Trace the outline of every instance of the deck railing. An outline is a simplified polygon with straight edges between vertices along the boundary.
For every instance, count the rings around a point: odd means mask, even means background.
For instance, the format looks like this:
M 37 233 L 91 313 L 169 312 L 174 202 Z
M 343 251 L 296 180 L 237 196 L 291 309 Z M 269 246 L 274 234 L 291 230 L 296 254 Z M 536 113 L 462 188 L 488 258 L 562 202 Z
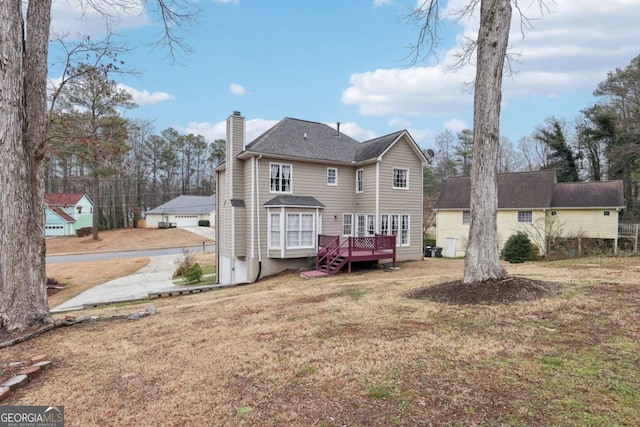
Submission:
M 638 236 L 640 228 L 640 224 L 619 224 L 618 227 L 618 236 L 621 237 L 633 237 Z
M 393 258 L 395 267 L 396 251 L 396 235 L 380 235 L 361 237 L 350 237 L 341 240 L 340 236 L 318 235 L 318 253 L 316 259 L 316 269 L 326 266 L 327 270 L 337 270 L 342 267 L 345 263 L 349 263 L 350 270 L 352 260 L 365 259 L 372 259 Z M 341 262 L 337 263 L 339 257 L 342 257 Z

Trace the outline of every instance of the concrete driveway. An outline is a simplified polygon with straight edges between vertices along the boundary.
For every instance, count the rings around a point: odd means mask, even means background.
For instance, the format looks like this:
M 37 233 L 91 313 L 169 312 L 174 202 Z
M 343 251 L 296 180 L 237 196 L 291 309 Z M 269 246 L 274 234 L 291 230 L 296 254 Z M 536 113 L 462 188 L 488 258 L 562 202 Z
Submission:
M 171 294 L 190 293 L 207 288 L 211 288 L 215 286 L 175 286 L 172 281 L 172 276 L 176 268 L 176 261 L 181 258 L 183 254 L 150 256 L 150 263 L 132 275 L 119 278 L 91 288 L 51 310 L 52 313 L 76 310 L 98 305 L 152 298 L 156 294 Z M 184 229 L 211 239 L 215 238 L 212 228 L 206 227 L 185 227 Z

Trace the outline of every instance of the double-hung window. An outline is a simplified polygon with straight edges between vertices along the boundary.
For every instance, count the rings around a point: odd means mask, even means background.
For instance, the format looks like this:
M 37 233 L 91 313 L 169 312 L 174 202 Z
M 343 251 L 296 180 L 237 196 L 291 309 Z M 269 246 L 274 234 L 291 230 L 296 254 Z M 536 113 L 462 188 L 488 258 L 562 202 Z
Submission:
M 409 186 L 409 169 L 393 168 L 393 189 L 407 189 Z
M 462 212 L 462 224 L 470 224 L 470 219 L 471 219 L 470 215 L 470 211 L 466 210 Z
M 356 172 L 356 193 L 362 193 L 364 190 L 364 170 L 359 168 Z
M 343 214 L 343 236 L 353 236 L 353 215 L 351 214 Z
M 269 217 L 269 240 L 268 244 L 269 248 L 281 248 L 281 241 L 280 218 L 280 213 L 271 213 Z
M 313 234 L 314 228 L 313 214 L 295 213 L 287 213 L 287 248 L 309 248 L 314 246 Z
M 366 217 L 367 225 L 367 236 L 374 236 L 375 234 L 375 216 L 372 214 L 367 214 L 367 219 Z
M 401 214 L 400 229 L 400 245 L 403 246 L 408 246 L 409 244 L 409 215 L 405 214 L 403 214 L 402 216 Z
M 292 166 L 288 164 L 284 164 L 270 163 L 270 191 L 273 193 L 291 193 L 292 170 Z
M 387 214 L 382 214 L 381 217 L 380 230 L 380 234 L 385 235 L 389 235 L 389 215 Z
M 337 175 L 338 173 L 336 168 L 327 168 L 327 185 L 330 186 L 337 186 L 338 184 L 338 179 Z

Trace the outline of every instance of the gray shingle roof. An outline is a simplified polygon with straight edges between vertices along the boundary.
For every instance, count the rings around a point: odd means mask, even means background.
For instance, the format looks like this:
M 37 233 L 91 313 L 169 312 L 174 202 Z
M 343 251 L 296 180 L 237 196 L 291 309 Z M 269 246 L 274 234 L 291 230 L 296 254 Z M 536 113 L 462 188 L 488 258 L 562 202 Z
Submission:
M 315 198 L 311 196 L 303 196 L 283 195 L 279 195 L 263 204 L 266 206 L 288 206 L 311 207 L 324 207 L 324 205 Z
M 349 161 L 354 160 L 360 144 L 355 140 L 342 133 L 338 134 L 336 130 L 325 124 L 290 118 L 285 118 L 245 147 L 245 150 L 260 153 L 332 161 Z
M 290 118 L 285 118 L 245 147 L 245 152 L 251 152 L 324 161 L 341 162 L 347 163 L 360 162 L 376 158 L 387 150 L 398 138 L 404 131 L 400 131 L 368 141 L 361 143 L 341 132 L 338 138 L 338 132 L 326 124 Z
M 592 207 L 595 208 L 620 208 L 624 207 L 623 181 L 619 180 L 614 181 L 590 182 L 568 183 L 560 183 L 556 184 L 551 206 L 555 208 L 575 208 L 573 207 L 586 208 Z
M 398 131 L 391 134 L 361 143 L 355 159 L 356 162 L 358 162 L 377 158 L 387 150 L 397 139 L 404 131 Z
M 147 212 L 153 214 L 210 214 L 215 208 L 215 195 L 208 196 L 181 195 Z
M 622 181 L 569 183 L 556 183 L 556 175 L 554 170 L 541 170 L 543 171 L 498 174 L 498 209 L 530 209 L 584 207 L 620 207 L 624 205 L 623 200 Z M 433 209 L 470 209 L 470 177 L 454 177 L 448 179 Z

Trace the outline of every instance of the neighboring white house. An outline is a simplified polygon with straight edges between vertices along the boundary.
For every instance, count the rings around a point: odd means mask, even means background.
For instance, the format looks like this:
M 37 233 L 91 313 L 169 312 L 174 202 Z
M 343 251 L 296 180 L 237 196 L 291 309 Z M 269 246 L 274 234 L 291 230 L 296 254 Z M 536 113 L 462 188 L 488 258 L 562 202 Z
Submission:
M 86 194 L 78 193 L 47 193 L 45 196 L 45 236 L 74 236 L 79 229 L 92 226 L 93 216 L 93 204 L 90 198 Z
M 213 226 L 215 219 L 215 195 L 205 196 L 181 195 L 145 213 L 146 225 L 147 228 L 158 228 L 159 223 L 170 223 L 178 227 L 198 226 L 200 221 L 209 221 L 210 226 Z
M 367 254 L 368 261 L 422 259 L 423 185 L 423 168 L 428 161 L 409 133 L 404 130 L 361 143 L 340 132 L 339 123 L 336 129 L 322 123 L 285 118 L 245 147 L 245 119 L 236 111 L 227 120 L 226 161 L 216 169 L 217 196 L 216 241 L 218 245 L 218 281 L 223 284 L 248 282 L 289 269 L 309 267 L 309 260 L 321 259 L 322 250 L 336 245 L 335 256 L 349 245 L 349 267 L 359 254 Z M 342 265 L 331 264 L 330 274 L 336 273 Z

